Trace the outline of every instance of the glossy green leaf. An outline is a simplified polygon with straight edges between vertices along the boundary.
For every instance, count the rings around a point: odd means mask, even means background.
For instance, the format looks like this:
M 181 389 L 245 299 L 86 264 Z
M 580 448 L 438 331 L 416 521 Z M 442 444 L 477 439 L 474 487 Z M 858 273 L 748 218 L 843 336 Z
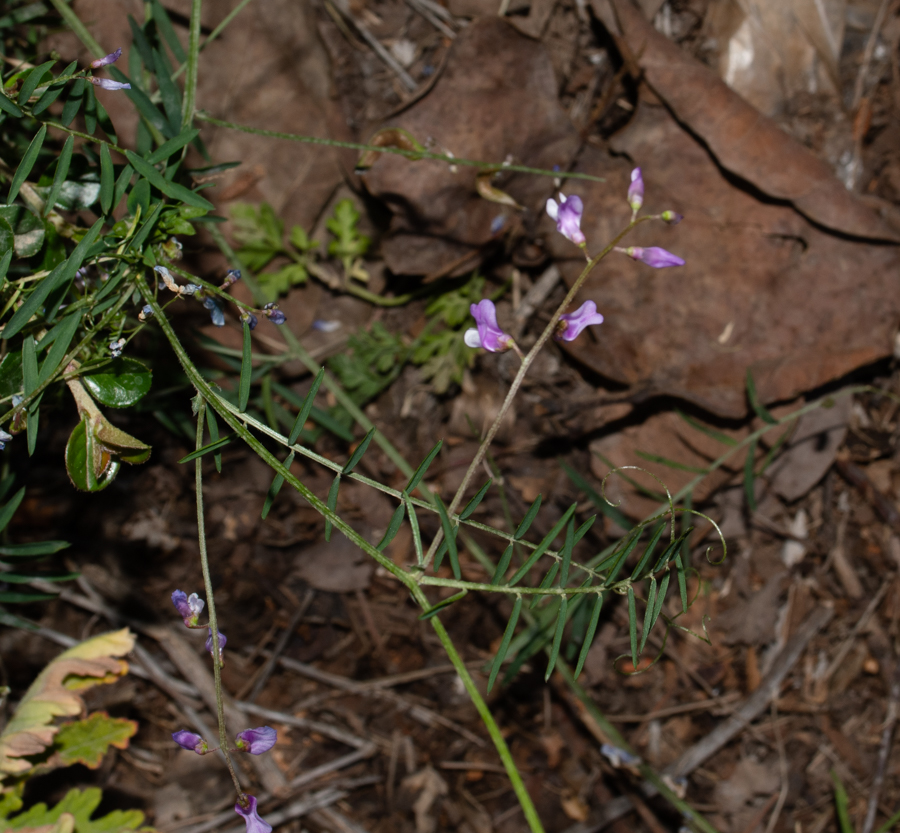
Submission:
M 630 577 L 632 581 L 638 577 L 647 565 L 653 555 L 657 544 L 665 529 L 667 523 L 663 522 L 658 524 L 641 557 L 635 567 Z
M 39 417 L 40 413 L 39 409 L 41 401 L 43 397 L 43 393 L 33 400 L 26 411 L 26 427 L 27 449 L 28 455 L 32 456 L 35 450 L 38 436 Z
M 81 377 L 85 386 L 97 401 L 110 407 L 119 408 L 129 407 L 137 402 L 150 390 L 152 383 L 152 372 L 145 364 L 130 358 L 120 357 L 115 359 L 98 371 Z
M 451 523 L 445 506 L 440 496 L 435 494 L 435 502 L 439 513 L 444 536 L 444 541 L 447 546 L 452 572 L 455 579 L 460 580 L 461 576 L 456 538 L 458 533 L 458 527 L 453 527 Z M 436 573 L 439 567 L 439 563 L 436 557 L 434 565 Z
M 548 664 L 544 679 L 546 683 L 550 678 L 556 665 L 567 619 L 568 600 L 565 596 L 561 598 L 554 636 L 548 660 Z
M 503 635 L 502 640 L 492 665 L 487 687 L 487 691 L 490 692 L 492 688 L 509 648 L 522 607 L 522 597 L 517 595 L 509 621 Z M 513 546 L 510 545 L 510 552 Z
M 688 602 L 686 576 L 686 572 L 682 558 L 681 553 L 675 557 L 676 573 L 679 587 L 679 591 L 682 603 L 682 611 L 686 613 L 688 609 Z
M 382 553 L 386 547 L 390 544 L 398 532 L 401 526 L 405 516 L 406 508 L 405 503 L 401 502 L 393 513 L 387 529 L 381 540 L 375 548 Z
M 165 179 L 156 168 L 131 150 L 125 150 L 125 154 L 129 162 L 137 172 L 147 179 L 151 184 L 167 196 L 193 206 L 204 208 L 211 211 L 215 208 L 213 204 L 189 189 Z
M 465 589 L 441 601 L 418 616 L 419 621 L 426 621 L 432 618 L 440 612 L 463 598 L 468 594 L 468 590 Z
M 459 515 L 460 520 L 466 520 L 473 514 L 484 498 L 493 482 L 492 480 L 488 480 L 468 503 Z
M 208 429 L 212 443 L 219 441 L 219 431 L 215 412 L 212 407 L 207 406 L 205 410 Z M 217 472 L 221 473 L 222 469 L 222 458 L 221 453 L 215 453 L 214 460 Z
M 17 101 L 20 106 L 26 105 L 35 91 L 56 61 L 52 60 L 39 65 L 32 69 L 24 79 L 17 98 Z
M 571 518 L 566 528 L 566 534 L 562 554 L 562 558 L 560 574 L 560 582 L 559 586 L 563 588 L 567 586 L 568 582 L 570 565 L 574 546 L 574 538 L 575 534 L 574 523 L 574 518 Z
M 12 584 L 26 584 L 38 580 L 50 582 L 57 582 L 70 581 L 78 578 L 81 574 L 76 572 L 63 574 L 31 573 L 24 574 L 9 572 L 0 573 L 0 578 L 4 582 Z
M 405 494 L 411 494 L 424 476 L 428 468 L 441 449 L 443 441 L 441 440 L 434 446 L 426 457 L 416 470 L 410 479 L 405 490 Z
M 603 601 L 603 593 L 598 593 L 593 602 L 591 616 L 580 652 L 574 674 L 575 679 L 578 678 L 582 670 L 594 638 L 598 623 Z
M 186 54 L 174 29 L 169 16 L 166 10 L 158 0 L 151 0 L 152 16 L 158 31 L 169 48 L 177 61 L 183 63 L 186 59 Z
M 210 443 L 190 453 L 177 461 L 180 464 L 190 462 L 198 458 L 217 451 L 223 448 L 229 444 L 238 436 L 233 434 L 221 438 Z
M 513 536 L 517 540 L 521 539 L 527 532 L 538 513 L 542 502 L 542 497 L 540 493 L 530 507 L 522 521 L 517 528 Z
M 200 133 L 200 129 L 185 129 L 176 136 L 161 145 L 147 157 L 148 164 L 155 165 L 168 159 L 175 153 L 194 140 Z
M 38 100 L 32 107 L 32 115 L 36 116 L 43 112 L 53 104 L 65 89 L 67 82 L 63 81 L 49 84 Z M 73 61 L 59 74 L 64 77 L 70 75 L 77 70 L 77 61 Z
M 28 336 L 23 340 L 22 353 L 22 370 L 24 389 L 24 393 L 26 397 L 30 396 L 38 386 L 39 378 L 38 367 L 36 353 L 36 346 L 33 337 Z
M 560 561 L 554 561 L 539 585 L 539 589 L 546 590 L 551 587 L 559 572 L 560 568 Z M 544 598 L 540 595 L 533 595 L 530 608 L 535 609 Z
M 42 125 L 38 132 L 32 140 L 14 174 L 7 199 L 7 204 L 12 204 L 18 195 L 20 188 L 29 175 L 38 157 L 47 133 L 47 125 Z
M 49 193 L 46 198 L 44 214 L 45 217 L 55 207 L 56 203 L 67 177 L 71 161 L 74 145 L 74 137 L 70 135 L 67 139 L 59 156 L 53 182 Z
M 24 115 L 22 110 L 14 103 L 9 99 L 0 86 L 0 110 L 16 118 L 20 118 Z
M 246 409 L 248 404 L 251 382 L 251 378 L 253 369 L 252 364 L 252 353 L 251 332 L 248 319 L 242 323 L 243 334 L 241 370 L 240 371 L 238 405 L 239 411 L 243 413 Z
M 0 254 L 5 262 L 7 271 L 13 254 L 15 250 L 15 235 L 11 224 L 4 218 L 0 215 Z M 3 279 L 5 282 L 5 273 Z
M 32 603 L 56 598 L 55 594 L 46 594 L 30 592 L 23 592 L 9 591 L 7 592 L 0 592 L 0 603 L 6 604 L 21 603 Z
M 318 372 L 311 386 L 309 391 L 303 401 L 296 419 L 291 429 L 289 437 L 289 445 L 295 444 L 309 416 L 316 395 L 324 377 L 325 369 L 323 366 Z
M 62 319 L 41 342 L 41 347 L 50 335 L 54 337 L 50 348 L 45 359 L 40 367 L 38 384 L 43 384 L 59 367 L 62 362 L 80 324 L 83 314 L 81 310 L 78 310 Z
M 651 576 L 649 580 L 649 586 L 642 632 L 638 653 L 642 653 L 645 647 L 653 622 L 653 614 L 655 607 L 658 587 L 655 577 Z
M 596 515 L 592 515 L 582 524 L 575 530 L 574 537 L 574 544 L 577 544 L 592 527 L 595 522 L 597 517 Z
M 98 449 L 92 433 L 89 428 L 89 420 L 85 417 L 80 420 L 73 430 L 67 443 L 65 454 L 66 469 L 73 486 L 81 491 L 94 492 L 104 489 L 113 481 L 120 468 L 120 463 L 112 459 L 110 454 Z
M 511 542 L 505 550 L 500 559 L 491 580 L 491 584 L 500 586 L 511 561 L 514 546 Z
M 61 123 L 67 127 L 71 124 L 81 107 L 83 102 L 86 80 L 83 78 L 79 78 L 74 81 L 67 94 L 60 119 Z

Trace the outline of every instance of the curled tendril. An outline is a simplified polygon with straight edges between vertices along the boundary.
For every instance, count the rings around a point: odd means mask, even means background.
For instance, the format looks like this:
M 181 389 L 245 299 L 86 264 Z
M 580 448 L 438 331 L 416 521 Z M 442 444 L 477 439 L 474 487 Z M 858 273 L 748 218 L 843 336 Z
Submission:
M 674 519 L 675 511 L 674 502 L 670 490 L 664 481 L 659 477 L 643 467 L 632 465 L 624 465 L 612 468 L 603 479 L 601 486 L 601 496 L 610 506 L 617 507 L 621 504 L 621 499 L 618 503 L 614 503 L 607 498 L 605 493 L 607 480 L 613 475 L 626 470 L 634 470 L 642 472 L 646 474 L 658 482 L 665 492 L 669 509 L 668 515 Z M 670 542 L 675 541 L 674 528 L 672 528 Z M 652 519 L 638 525 L 642 526 L 652 522 Z
M 680 513 L 688 513 L 702 518 L 708 521 L 714 528 L 721 544 L 723 552 L 722 557 L 718 560 L 712 560 L 709 554 L 712 549 L 712 545 L 707 548 L 705 554 L 708 562 L 713 566 L 719 566 L 727 559 L 727 546 L 725 538 L 718 524 L 709 516 L 698 510 L 685 508 L 675 510 Z

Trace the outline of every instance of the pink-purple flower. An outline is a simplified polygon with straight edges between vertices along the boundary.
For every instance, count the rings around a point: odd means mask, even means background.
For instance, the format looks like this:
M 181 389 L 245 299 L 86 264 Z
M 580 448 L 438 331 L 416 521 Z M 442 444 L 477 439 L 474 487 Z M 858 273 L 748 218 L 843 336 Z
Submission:
M 198 618 L 205 605 L 204 601 L 200 599 L 196 593 L 193 593 L 189 596 L 179 589 L 172 593 L 172 601 L 184 621 L 186 627 L 196 627 L 198 623 Z
M 267 726 L 245 730 L 236 735 L 236 744 L 238 749 L 242 750 L 254 755 L 259 755 L 269 750 L 275 745 L 277 738 L 277 734 L 275 730 Z
M 498 324 L 495 305 L 489 299 L 483 299 L 477 304 L 472 304 L 469 309 L 476 322 L 477 328 L 468 329 L 463 337 L 466 345 L 473 348 L 481 347 L 491 352 L 502 352 L 511 348 L 514 342 L 511 336 L 500 329 Z
M 125 90 L 130 90 L 131 86 L 130 83 L 120 82 L 109 79 L 92 76 L 90 80 L 92 84 L 106 90 L 112 91 Z
M 207 744 L 200 735 L 185 730 L 181 730 L 172 734 L 172 737 L 176 744 L 189 751 L 193 751 L 200 755 L 205 754 L 208 750 Z
M 548 199 L 546 206 L 547 213 L 557 224 L 557 231 L 577 245 L 582 246 L 585 242 L 585 237 L 580 228 L 583 211 L 583 204 L 581 199 L 575 195 L 568 197 L 559 192 L 559 203 L 552 199 Z
M 240 799 L 235 805 L 235 812 L 245 819 L 247 833 L 271 833 L 273 827 L 260 817 L 257 811 L 257 800 L 253 795 L 242 794 L 241 799 L 246 802 L 246 807 L 242 806 Z
M 227 639 L 221 631 L 218 631 L 219 660 L 220 664 L 223 662 L 223 650 L 227 642 Z M 205 644 L 206 649 L 212 656 L 214 647 L 213 642 L 212 631 L 209 627 L 209 635 Z
M 122 52 L 122 48 L 120 47 L 113 52 L 106 55 L 102 58 L 95 60 L 91 62 L 91 67 L 96 69 L 115 63 L 121 56 Z
M 598 313 L 595 302 L 587 300 L 574 313 L 564 314 L 560 316 L 557 333 L 555 335 L 555 339 L 571 342 L 588 326 L 600 324 L 604 321 L 604 317 Z
M 683 215 L 672 210 L 666 210 L 661 213 L 660 218 L 665 222 L 671 225 L 677 225 L 683 219 Z
M 685 265 L 685 261 L 681 258 L 659 247 L 634 247 L 622 248 L 616 247 L 616 250 L 624 253 L 636 260 L 654 268 L 662 268 Z
M 631 173 L 631 180 L 627 194 L 627 200 L 635 216 L 642 206 L 644 195 L 644 184 L 640 167 L 636 167 Z

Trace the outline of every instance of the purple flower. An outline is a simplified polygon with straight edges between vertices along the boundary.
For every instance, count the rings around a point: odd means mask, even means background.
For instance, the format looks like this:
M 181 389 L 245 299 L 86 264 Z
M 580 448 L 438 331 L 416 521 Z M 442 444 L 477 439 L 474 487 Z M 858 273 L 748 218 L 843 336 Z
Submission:
M 224 326 L 225 322 L 224 310 L 218 300 L 212 297 L 206 297 L 203 302 L 203 306 L 210 311 L 211 320 L 213 324 L 218 327 Z
M 257 755 L 264 753 L 270 749 L 275 745 L 277 738 L 277 732 L 269 726 L 259 727 L 259 728 L 244 730 L 236 735 L 237 748 L 252 754 Z
M 241 271 L 232 269 L 226 272 L 226 276 L 223 282 L 222 287 L 224 289 L 229 287 L 237 281 L 241 279 Z
M 644 183 L 642 177 L 641 168 L 637 167 L 631 173 L 631 183 L 628 189 L 627 196 L 628 203 L 631 207 L 634 214 L 637 214 L 643 204 L 644 192 Z
M 113 91 L 122 90 L 130 90 L 132 86 L 128 83 L 118 82 L 110 79 L 94 77 L 90 78 L 91 83 L 105 90 Z
M 662 220 L 671 225 L 677 225 L 683 219 L 683 215 L 672 210 L 665 210 L 660 216 Z
M 512 348 L 513 340 L 511 336 L 500 329 L 497 321 L 495 305 L 489 299 L 484 299 L 477 304 L 472 304 L 469 309 L 477 324 L 477 328 L 468 329 L 463 337 L 466 345 L 473 348 L 482 347 L 490 352 L 502 352 Z
M 193 593 L 189 596 L 179 589 L 172 593 L 172 601 L 184 621 L 185 626 L 190 627 L 195 627 L 198 623 L 198 617 L 205 605 L 204 601 L 200 599 L 196 593 Z
M 247 808 L 243 807 L 240 800 L 236 803 L 234 808 L 236 813 L 245 819 L 246 825 L 247 833 L 271 833 L 272 827 L 260 817 L 257 811 L 257 799 L 251 795 L 242 794 L 241 798 L 247 802 Z
M 270 320 L 273 324 L 280 325 L 284 324 L 286 320 L 284 313 L 280 311 L 274 303 L 267 303 L 263 309 L 264 313 Z
M 674 266 L 681 266 L 685 265 L 685 261 L 673 254 L 659 247 L 630 247 L 622 249 L 617 247 L 616 251 L 620 251 L 630 256 L 635 260 L 640 261 L 654 268 L 664 268 Z
M 585 244 L 585 238 L 580 228 L 583 211 L 583 204 L 581 199 L 577 196 L 566 197 L 560 192 L 558 205 L 552 198 L 547 200 L 546 211 L 550 217 L 557 222 L 557 230 L 567 238 L 579 246 Z
M 172 737 L 176 744 L 189 751 L 195 752 L 198 754 L 205 754 L 208 749 L 207 744 L 202 737 L 196 734 L 185 730 L 181 730 L 172 734 Z
M 580 308 L 573 313 L 560 315 L 559 329 L 555 336 L 557 340 L 572 341 L 588 326 L 600 324 L 604 321 L 604 317 L 598 313 L 595 302 L 589 300 L 584 302 Z
M 227 642 L 227 639 L 221 631 L 218 631 L 219 653 L 219 659 L 220 665 L 223 661 L 223 650 Z M 213 641 L 211 628 L 209 628 L 209 635 L 205 644 L 206 649 L 212 656 L 213 650 Z
M 91 62 L 91 67 L 97 69 L 114 63 L 121 57 L 122 51 L 121 47 L 112 53 L 110 53 L 100 59 L 95 60 Z
M 249 328 L 251 331 L 255 329 L 258 323 L 258 319 L 254 314 L 250 313 L 244 313 L 241 318 L 242 322 L 248 323 Z

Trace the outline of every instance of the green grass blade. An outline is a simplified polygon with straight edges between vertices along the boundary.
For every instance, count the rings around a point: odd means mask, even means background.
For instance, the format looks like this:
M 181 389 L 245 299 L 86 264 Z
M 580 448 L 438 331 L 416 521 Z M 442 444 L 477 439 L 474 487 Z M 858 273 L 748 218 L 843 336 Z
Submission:
M 289 437 L 289 444 L 294 445 L 309 416 L 315 398 L 324 377 L 325 371 L 324 367 L 319 370 L 315 378 L 309 391 L 303 401 L 296 419 L 291 429 Z
M 192 206 L 206 209 L 210 211 L 214 210 L 214 205 L 198 194 L 176 183 L 166 180 L 156 168 L 134 152 L 126 149 L 124 152 L 129 162 L 136 171 L 166 196 Z
M 558 561 L 554 561 L 547 573 L 541 582 L 538 589 L 543 590 L 547 590 L 553 583 L 560 569 L 560 564 Z M 532 598 L 530 609 L 534 609 L 544 597 L 539 594 L 535 594 Z
M 560 574 L 560 587 L 564 588 L 568 582 L 571 559 L 574 546 L 574 519 L 570 519 L 566 529 L 566 534 L 562 554 L 562 558 Z
M 0 545 L 0 555 L 9 558 L 29 558 L 42 557 L 47 555 L 54 554 L 72 545 L 68 542 L 62 541 L 43 541 L 30 543 L 7 545 Z
M 566 511 L 560 519 L 532 553 L 527 560 L 519 569 L 512 578 L 509 583 L 510 586 L 514 585 L 526 575 L 538 560 L 549 548 L 559 533 L 572 516 L 576 508 L 576 504 L 572 504 Z
M 649 623 L 648 632 L 652 630 L 656 623 L 660 615 L 666 597 L 672 574 L 671 571 L 665 573 L 659 585 L 652 611 L 651 617 Z
M 489 479 L 484 485 L 469 502 L 459 515 L 460 520 L 466 520 L 472 515 L 487 493 L 493 481 Z
M 491 584 L 499 586 L 502 582 L 503 577 L 508 569 L 513 553 L 513 544 L 510 543 L 502 555 L 491 580 Z
M 655 606 L 658 587 L 655 577 L 650 576 L 650 581 L 642 633 L 638 653 L 642 654 L 652 625 L 653 613 Z
M 339 472 L 335 477 L 329 490 L 326 506 L 333 512 L 335 512 L 341 476 Z M 325 538 L 326 542 L 330 541 L 332 529 L 332 524 L 330 520 L 326 518 L 325 525 Z
M 746 373 L 746 388 L 749 403 L 756 414 L 765 422 L 772 425 L 777 425 L 778 421 L 762 404 L 759 399 L 751 369 L 748 367 Z
M 383 537 L 376 547 L 378 551 L 383 552 L 386 547 L 393 541 L 399 530 L 405 517 L 406 507 L 405 503 L 401 502 L 394 512 Z
M 889 833 L 900 821 L 900 809 L 895 814 L 888 819 L 883 825 L 876 829 L 874 833 Z
M 75 80 L 67 95 L 61 116 L 60 121 L 64 126 L 68 127 L 74 119 L 82 105 L 84 94 L 85 84 L 87 83 L 83 77 Z M 2 96 L 0 96 L 0 109 L 2 109 Z
M 274 502 L 284 483 L 284 477 L 279 472 L 274 478 L 265 498 L 261 514 L 261 518 L 265 520 Z M 284 468 L 289 469 L 294 459 L 294 452 L 292 451 L 287 457 L 284 462 Z
M 251 384 L 251 378 L 253 370 L 252 363 L 252 353 L 251 332 L 249 324 L 249 320 L 243 322 L 242 328 L 243 332 L 242 360 L 240 373 L 238 407 L 240 412 L 245 412 L 248 404 Z
M 680 552 L 675 559 L 677 577 L 682 605 L 682 612 L 686 613 L 688 609 L 688 602 L 686 578 L 686 572 Z
M 675 413 L 684 421 L 693 428 L 722 444 L 732 447 L 738 446 L 739 442 L 731 437 L 710 427 L 705 425 L 689 415 L 677 409 Z
M 424 561 L 424 553 L 421 534 L 416 513 L 415 508 L 407 493 L 403 497 L 404 505 L 406 506 L 410 524 L 416 556 L 416 562 L 418 567 L 422 568 Z
M 216 417 L 212 406 L 205 409 L 208 429 L 212 442 L 219 441 L 219 431 Z M 214 459 L 217 472 L 221 473 L 222 469 L 222 460 L 221 453 L 216 453 Z
M 7 199 L 7 204 L 11 205 L 15 200 L 22 185 L 29 175 L 38 157 L 47 133 L 47 125 L 42 125 L 38 132 L 32 140 L 14 174 Z
M 16 100 L 20 106 L 26 105 L 36 89 L 40 84 L 46 74 L 56 61 L 51 60 L 36 67 L 28 73 L 23 82 Z
M 0 532 L 6 527 L 21 503 L 24 497 L 25 491 L 25 487 L 21 487 L 15 494 L 0 510 Z
M 555 667 L 559 652 L 566 623 L 567 618 L 568 598 L 562 597 L 559 608 L 555 632 L 549 657 L 547 669 L 545 673 L 545 682 L 549 681 Z
M 652 454 L 637 450 L 634 453 L 639 457 L 645 460 L 663 465 L 674 470 L 678 470 L 698 474 L 706 474 L 710 471 L 705 467 L 700 467 L 683 464 L 660 455 Z
M 367 450 L 377 429 L 373 427 L 366 435 L 353 453 L 348 461 L 343 468 L 341 473 L 345 475 L 350 474 L 363 457 Z
M 6 95 L 0 88 L 0 110 L 16 118 L 22 118 L 24 114 L 22 110 L 6 96 Z
M 830 773 L 834 786 L 834 795 L 836 812 L 840 833 L 855 833 L 849 814 L 849 804 L 847 792 L 836 771 L 833 768 Z
M 82 318 L 82 311 L 78 310 L 58 323 L 48 335 L 55 334 L 55 338 L 40 369 L 38 379 L 38 385 L 43 384 L 58 368 L 60 363 L 64 358 L 77 330 Z
M 525 516 L 517 528 L 513 536 L 516 540 L 520 540 L 527 532 L 538 513 L 542 502 L 542 496 L 539 494 L 528 510 Z
M 597 517 L 596 515 L 592 515 L 574 532 L 574 544 L 577 544 L 592 527 L 595 522 Z
M 669 543 L 666 547 L 655 565 L 649 572 L 656 574 L 668 562 L 674 558 L 676 551 L 682 549 L 684 544 L 693 530 L 694 526 L 688 526 L 676 540 Z M 638 577 L 645 578 L 645 574 Z
M 501 643 L 493 662 L 487 686 L 488 693 L 490 692 L 507 654 L 509 647 L 522 607 L 522 597 L 517 595 L 509 621 L 503 635 Z M 512 545 L 509 548 L 511 553 Z
M 22 352 L 23 392 L 26 397 L 30 396 L 35 390 L 39 383 L 39 377 L 35 343 L 32 336 L 27 336 L 23 339 Z
M 194 140 L 200 133 L 200 129 L 185 129 L 173 138 L 168 140 L 164 143 L 147 157 L 147 162 L 152 165 L 168 160 L 172 155 Z
M 441 601 L 418 616 L 419 621 L 426 621 L 434 617 L 435 615 L 464 597 L 468 594 L 468 589 L 463 590 Z
M 44 214 L 45 218 L 54 207 L 64 184 L 70 165 L 73 152 L 74 142 L 74 137 L 70 135 L 67 139 L 60 154 L 53 182 L 50 191 L 46 197 Z
M 237 435 L 232 434 L 212 442 L 190 453 L 177 461 L 180 464 L 188 463 L 198 458 L 217 451 L 229 444 L 235 439 Z
M 628 622 L 629 630 L 631 654 L 634 669 L 637 670 L 638 658 L 637 618 L 636 609 L 635 595 L 633 586 L 629 585 L 627 589 Z
M 167 12 L 158 0 L 152 0 L 151 4 L 153 20 L 156 22 L 157 30 L 162 38 L 171 50 L 174 57 L 180 63 L 185 61 L 185 52 L 176 34 L 170 18 Z
M 593 607 L 590 619 L 574 673 L 575 680 L 577 679 L 582 670 L 592 643 L 598 624 L 603 602 L 603 593 L 598 593 L 594 601 Z
M 428 468 L 441 449 L 443 440 L 440 440 L 432 449 L 413 474 L 408 483 L 404 491 L 407 494 L 411 494 L 424 476 Z
M 652 556 L 656 546 L 666 527 L 666 523 L 662 522 L 658 526 L 647 545 L 642 555 L 630 576 L 630 580 L 634 581 L 645 567 Z
M 113 164 L 108 146 L 104 142 L 100 149 L 101 184 L 100 195 L 101 209 L 104 215 L 108 215 L 113 206 L 113 199 L 115 187 L 115 174 Z
M 458 527 L 453 527 L 450 520 L 445 506 L 439 495 L 435 495 L 435 500 L 440 517 L 444 535 L 444 543 L 447 547 L 452 571 L 455 579 L 461 579 L 456 538 L 458 531 Z M 436 573 L 440 562 L 436 557 L 434 561 L 435 571 Z

